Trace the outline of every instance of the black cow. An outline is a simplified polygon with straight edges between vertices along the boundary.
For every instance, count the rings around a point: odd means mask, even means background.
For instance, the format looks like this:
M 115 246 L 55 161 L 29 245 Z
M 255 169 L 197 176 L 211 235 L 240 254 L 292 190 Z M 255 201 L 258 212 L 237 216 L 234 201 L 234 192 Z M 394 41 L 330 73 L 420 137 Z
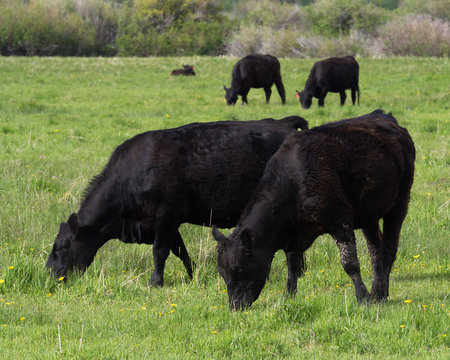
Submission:
M 190 75 L 195 76 L 196 74 L 194 70 L 194 66 L 188 65 L 183 65 L 183 68 L 173 70 L 171 73 L 172 76 L 181 75 L 189 76 Z
M 162 285 L 164 266 L 170 250 L 182 260 L 189 276 L 192 277 L 191 262 L 178 229 L 179 225 L 186 222 L 201 225 L 217 224 L 222 227 L 231 227 L 235 225 L 257 182 L 261 176 L 267 161 L 278 148 L 288 133 L 299 128 L 306 129 L 308 124 L 302 117 L 292 116 L 280 120 L 266 119 L 258 121 L 229 121 L 209 123 L 195 123 L 173 129 L 146 132 L 133 137 L 117 147 L 103 171 L 94 178 L 87 190 L 78 212 L 70 215 L 67 222 L 62 223 L 46 266 L 57 276 L 65 275 L 69 270 L 84 270 L 91 264 L 98 249 L 110 239 L 117 238 L 124 242 L 153 244 L 154 270 L 151 279 L 152 285 Z
M 271 87 L 275 83 L 283 105 L 285 104 L 285 91 L 281 76 L 280 67 L 280 63 L 276 57 L 269 55 L 254 54 L 245 57 L 238 61 L 233 68 L 232 73 L 232 80 L 230 89 L 223 85 L 226 92 L 225 97 L 228 105 L 234 105 L 237 101 L 239 94 L 242 98 L 242 104 L 247 103 L 247 95 L 251 88 L 264 88 L 267 104 L 272 94 Z
M 415 149 L 413 142 L 406 129 L 399 127 L 394 117 L 378 110 L 366 115 L 329 124 L 289 136 L 268 162 L 256 191 L 246 207 L 233 233 L 228 239 L 213 226 L 213 233 L 218 243 L 218 271 L 227 283 L 230 307 L 240 309 L 251 305 L 258 297 L 264 286 L 275 252 L 281 248 L 289 254 L 287 289 L 290 293 L 296 293 L 297 279 L 301 274 L 303 254 L 320 234 L 328 233 L 333 236 L 340 252 L 342 266 L 353 282 L 358 303 L 371 297 L 377 300 L 386 299 L 389 293 L 389 275 L 396 256 L 400 231 L 407 210 L 414 172 Z M 373 270 L 372 290 L 370 295 L 361 279 L 354 232 L 358 228 L 362 228 L 369 248 Z M 379 226 L 379 219 L 383 219 L 383 233 Z
M 296 89 L 297 96 L 303 108 L 308 109 L 311 107 L 313 97 L 318 98 L 318 106 L 324 106 L 324 100 L 328 92 L 336 92 L 340 94 L 341 107 L 345 104 L 346 96 L 345 89 L 351 89 L 352 104 L 355 105 L 356 97 L 356 92 L 358 95 L 358 106 L 359 104 L 360 91 L 359 88 L 359 66 L 355 59 L 351 56 L 333 57 L 314 63 L 304 89 L 300 93 Z

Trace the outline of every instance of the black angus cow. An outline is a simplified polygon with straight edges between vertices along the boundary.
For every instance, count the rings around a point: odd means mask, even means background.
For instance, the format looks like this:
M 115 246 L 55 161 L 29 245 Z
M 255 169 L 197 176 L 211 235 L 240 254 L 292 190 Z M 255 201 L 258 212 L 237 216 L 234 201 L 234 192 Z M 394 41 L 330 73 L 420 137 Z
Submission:
M 300 92 L 296 91 L 296 95 L 300 102 L 303 108 L 308 109 L 311 107 L 313 97 L 318 98 L 318 106 L 324 106 L 324 100 L 328 92 L 334 92 L 340 94 L 341 107 L 345 104 L 346 96 L 345 89 L 351 89 L 351 96 L 353 105 L 355 105 L 356 97 L 356 92 L 358 96 L 358 106 L 359 104 L 360 91 L 359 88 L 359 66 L 356 60 L 351 56 L 334 57 L 319 61 L 314 64 L 311 70 L 304 89 Z
M 237 101 L 239 94 L 242 98 L 242 104 L 247 103 L 247 95 L 251 88 L 264 88 L 267 104 L 272 94 L 271 87 L 275 83 L 283 105 L 285 104 L 285 91 L 281 76 L 280 67 L 280 63 L 276 57 L 269 55 L 252 54 L 245 57 L 238 61 L 234 66 L 232 72 L 232 80 L 230 88 L 224 87 L 226 93 L 225 97 L 228 105 L 234 105 Z
M 303 254 L 319 235 L 328 233 L 335 239 L 343 268 L 353 281 L 358 303 L 371 297 L 377 300 L 386 299 L 389 294 L 389 275 L 396 256 L 401 226 L 406 215 L 414 172 L 415 148 L 412 140 L 406 129 L 399 126 L 394 117 L 378 110 L 366 115 L 324 125 L 288 137 L 268 162 L 260 182 L 237 225 L 228 239 L 213 226 L 213 234 L 218 243 L 218 271 L 225 281 L 228 289 L 230 308 L 242 309 L 252 304 L 258 297 L 264 286 L 275 251 L 282 249 L 292 256 L 288 260 L 287 292 L 296 293 L 297 279 L 301 274 Z M 361 278 L 354 233 L 357 228 L 362 228 L 368 245 L 373 271 L 372 289 L 370 296 Z M 383 219 L 383 233 L 379 226 L 379 219 Z
M 268 119 L 257 121 L 228 121 L 208 123 L 195 123 L 173 129 L 146 132 L 133 137 L 117 147 L 103 171 L 95 177 L 86 191 L 78 213 L 71 214 L 66 222 L 62 223 L 46 265 L 57 276 L 64 276 L 70 270 L 84 270 L 91 264 L 98 249 L 110 239 L 117 238 L 124 242 L 153 244 L 154 271 L 151 278 L 151 285 L 162 285 L 165 262 L 171 251 L 182 260 L 189 276 L 192 277 L 191 261 L 178 229 L 179 225 L 186 222 L 201 225 L 217 224 L 222 227 L 230 227 L 235 225 L 257 182 L 261 176 L 267 161 L 278 148 L 288 133 L 299 128 L 306 129 L 308 124 L 302 117 L 292 116 L 280 120 Z
M 184 75 L 187 76 L 191 75 L 195 76 L 196 74 L 194 70 L 194 66 L 188 65 L 183 65 L 183 68 L 173 70 L 171 73 L 172 76 L 180 75 Z

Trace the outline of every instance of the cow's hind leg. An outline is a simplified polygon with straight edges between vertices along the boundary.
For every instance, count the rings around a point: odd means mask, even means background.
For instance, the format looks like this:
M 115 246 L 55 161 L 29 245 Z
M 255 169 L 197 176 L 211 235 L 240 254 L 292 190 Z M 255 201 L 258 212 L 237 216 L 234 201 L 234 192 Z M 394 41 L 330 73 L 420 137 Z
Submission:
M 186 269 L 188 275 L 192 280 L 193 274 L 192 268 L 193 264 L 194 263 L 192 263 L 182 238 L 178 230 L 177 231 L 176 236 L 174 241 L 173 241 L 171 250 L 174 255 L 181 259 Z
M 346 94 L 344 90 L 343 90 L 339 92 L 340 96 L 340 104 L 342 107 L 345 103 L 346 98 Z
M 285 91 L 284 86 L 281 79 L 281 75 L 275 82 L 276 87 L 282 101 L 282 103 L 284 106 L 286 102 L 285 97 Z
M 352 280 L 355 287 L 355 292 L 358 303 L 361 303 L 369 297 L 369 294 L 366 287 L 361 278 L 359 260 L 358 262 L 356 243 L 354 232 L 351 226 L 347 224 L 343 224 L 341 229 L 337 230 L 333 235 L 340 252 L 340 261 L 345 271 Z
M 389 295 L 389 278 L 393 264 L 396 258 L 398 247 L 401 228 L 407 211 L 408 201 L 408 197 L 398 199 L 396 204 L 383 218 L 383 230 L 381 254 L 383 265 L 382 279 L 381 280 L 378 287 L 372 290 L 372 297 L 377 300 L 381 300 L 386 299 Z
M 287 292 L 293 295 L 297 292 L 297 279 L 301 276 L 305 269 L 305 264 L 304 253 L 300 251 L 295 252 L 285 252 L 286 257 L 288 272 L 288 276 L 287 280 L 286 287 Z
M 363 232 L 366 239 L 371 259 L 372 267 L 373 271 L 372 284 L 371 296 L 374 297 L 374 294 L 379 293 L 381 289 L 385 286 L 383 283 L 385 277 L 383 273 L 384 269 L 382 254 L 382 235 L 379 226 L 378 222 L 373 225 L 369 227 L 364 228 Z
M 356 88 L 354 87 L 351 88 L 351 93 L 352 105 L 355 105 L 356 99 Z M 358 104 L 359 106 L 359 103 Z
M 272 92 L 271 87 L 265 87 L 264 89 L 266 100 L 266 104 L 269 104 L 269 102 L 271 95 Z

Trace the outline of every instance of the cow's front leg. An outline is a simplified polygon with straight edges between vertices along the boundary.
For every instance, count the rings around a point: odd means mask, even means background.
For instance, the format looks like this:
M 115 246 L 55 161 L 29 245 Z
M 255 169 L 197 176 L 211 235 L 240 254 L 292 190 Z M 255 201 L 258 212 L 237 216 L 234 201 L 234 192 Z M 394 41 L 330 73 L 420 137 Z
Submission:
M 340 96 L 340 104 L 342 107 L 345 103 L 346 99 L 346 94 L 344 90 L 343 90 L 339 92 Z
M 248 92 L 249 94 L 250 89 L 246 89 L 242 91 L 242 96 L 241 94 L 242 101 L 242 105 L 247 104 L 248 104 L 247 97 Z
M 355 293 L 358 303 L 361 303 L 370 297 L 366 287 L 361 278 L 359 260 L 358 262 L 357 253 L 356 242 L 353 229 L 350 224 L 342 224 L 342 228 L 337 231 L 333 236 L 340 252 L 340 261 L 345 271 L 352 280 L 355 287 Z
M 286 291 L 292 295 L 296 294 L 297 288 L 297 279 L 301 276 L 304 271 L 305 266 L 304 255 L 300 250 L 296 252 L 285 252 L 286 257 L 288 272 L 288 276 L 286 286 Z
M 160 230 L 156 232 L 155 240 L 153 247 L 154 271 L 151 277 L 151 285 L 156 286 L 163 286 L 163 278 L 165 263 L 169 254 L 170 250 L 172 246 L 173 239 L 169 232 Z
M 324 89 L 322 89 L 319 96 L 318 101 L 318 105 L 319 107 L 323 107 L 324 105 L 324 100 L 326 96 L 328 91 Z
M 192 267 L 194 265 L 191 260 L 188 253 L 183 241 L 183 240 L 178 230 L 177 230 L 175 238 L 175 240 L 173 241 L 171 250 L 177 257 L 181 259 L 186 269 L 188 275 L 191 279 L 193 278 L 193 274 Z
M 269 104 L 269 102 L 271 95 L 272 92 L 270 87 L 265 87 L 267 88 L 264 88 L 266 100 L 266 104 Z

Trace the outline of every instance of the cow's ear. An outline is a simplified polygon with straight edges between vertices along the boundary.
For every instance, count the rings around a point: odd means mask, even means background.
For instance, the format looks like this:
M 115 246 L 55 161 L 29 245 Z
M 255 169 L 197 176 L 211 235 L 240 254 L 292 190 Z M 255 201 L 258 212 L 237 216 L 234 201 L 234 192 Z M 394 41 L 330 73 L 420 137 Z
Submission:
M 77 215 L 76 213 L 72 213 L 69 217 L 67 222 L 70 227 L 70 228 L 74 235 L 77 235 L 78 231 L 78 224 Z
M 226 246 L 227 245 L 229 241 L 218 229 L 214 224 L 212 227 L 212 232 L 214 237 L 217 242 Z
M 252 245 L 253 239 L 253 237 L 250 229 L 249 228 L 245 228 L 241 233 L 240 238 L 241 241 L 244 246 L 248 249 L 250 249 Z

